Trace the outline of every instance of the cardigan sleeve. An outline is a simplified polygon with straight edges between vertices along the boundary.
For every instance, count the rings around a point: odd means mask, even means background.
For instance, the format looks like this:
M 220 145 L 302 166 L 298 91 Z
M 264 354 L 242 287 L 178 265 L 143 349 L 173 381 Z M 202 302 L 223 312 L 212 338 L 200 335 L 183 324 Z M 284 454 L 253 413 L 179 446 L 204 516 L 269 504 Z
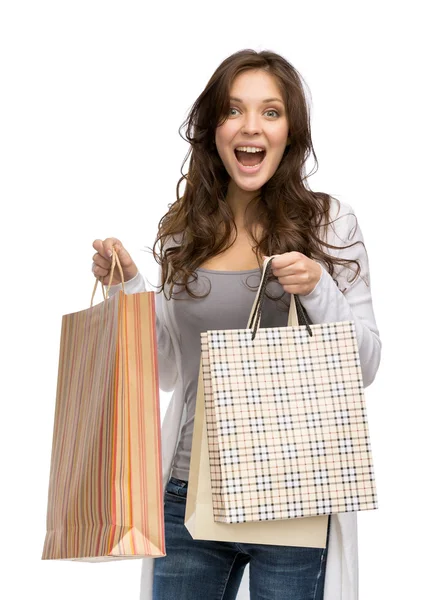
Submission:
M 369 386 L 373 381 L 379 366 L 381 354 L 381 343 L 373 309 L 370 285 L 368 256 L 365 248 L 363 236 L 353 209 L 348 205 L 340 203 L 333 227 L 329 226 L 327 236 L 327 242 L 336 246 L 341 246 L 340 250 L 325 249 L 329 253 L 338 257 L 359 261 L 361 268 L 360 274 L 351 282 L 354 272 L 352 268 L 339 266 L 335 269 L 334 278 L 330 275 L 324 265 L 320 263 L 322 268 L 321 278 L 314 289 L 307 295 L 299 297 L 301 302 L 313 323 L 322 323 L 342 321 L 354 321 L 364 385 Z M 342 246 L 357 243 L 348 248 Z
M 169 330 L 165 322 L 163 311 L 163 306 L 162 293 L 155 293 L 155 299 L 156 321 L 157 347 L 159 374 L 159 388 L 168 393 L 174 389 L 177 376 L 176 362 L 174 349 Z M 125 294 L 131 294 L 138 293 L 147 291 L 144 279 L 139 270 L 135 277 L 124 283 Z M 109 298 L 122 289 L 122 283 L 112 286 L 109 290 Z M 161 280 L 161 271 L 159 267 L 159 280 Z

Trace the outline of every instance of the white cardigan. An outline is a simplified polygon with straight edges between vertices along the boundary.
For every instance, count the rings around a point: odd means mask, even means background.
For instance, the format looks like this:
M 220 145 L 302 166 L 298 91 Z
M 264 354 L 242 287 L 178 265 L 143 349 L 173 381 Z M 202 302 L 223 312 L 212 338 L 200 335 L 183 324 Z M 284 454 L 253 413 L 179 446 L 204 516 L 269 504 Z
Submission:
M 331 255 L 360 260 L 361 274 L 352 284 L 348 282 L 353 274 L 346 268 L 338 267 L 335 276 L 338 286 L 322 264 L 322 276 L 313 291 L 300 299 L 313 323 L 331 322 L 353 320 L 355 324 L 363 378 L 365 388 L 372 383 L 380 362 L 381 344 L 373 310 L 369 281 L 369 267 L 367 254 L 363 245 L 359 243 L 345 250 L 327 250 Z M 182 424 L 185 417 L 184 404 L 182 393 L 183 387 L 179 334 L 174 317 L 173 300 L 167 301 L 161 293 L 156 294 L 156 319 L 160 388 L 164 391 L 174 391 L 162 425 L 162 451 L 163 481 L 165 486 L 169 478 Z M 358 600 L 358 590 L 357 512 L 332 514 L 326 572 L 324 600 Z M 333 227 L 328 227 L 326 231 L 326 241 L 338 247 L 364 240 L 353 210 L 349 205 L 333 199 L 331 205 L 331 216 L 336 219 Z M 140 600 L 152 600 L 152 591 L 154 559 L 149 558 L 142 561 L 141 591 Z M 125 293 L 136 293 L 147 291 L 143 276 L 139 273 L 125 284 Z M 119 283 L 108 291 L 110 297 L 122 287 Z

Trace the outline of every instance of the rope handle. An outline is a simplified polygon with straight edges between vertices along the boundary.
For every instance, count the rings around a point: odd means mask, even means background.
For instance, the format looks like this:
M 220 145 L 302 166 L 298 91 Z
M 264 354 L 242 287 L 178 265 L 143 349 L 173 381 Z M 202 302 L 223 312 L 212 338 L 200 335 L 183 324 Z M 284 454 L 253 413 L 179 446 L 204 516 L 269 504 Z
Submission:
M 112 261 L 110 275 L 106 293 L 102 279 L 96 277 L 95 283 L 92 295 L 90 307 L 92 307 L 94 298 L 99 280 L 101 283 L 104 300 L 108 299 L 109 295 L 109 292 L 112 282 L 115 266 L 117 266 L 121 277 L 122 287 L 123 294 L 125 292 L 124 283 L 124 276 L 122 268 L 116 251 L 114 247 L 112 247 Z
M 252 329 L 252 339 L 254 339 L 260 325 L 261 319 L 261 315 L 264 301 L 268 278 L 272 267 L 271 262 L 276 255 L 266 258 L 263 264 L 263 268 L 261 280 L 257 292 L 248 321 L 247 329 Z M 287 326 L 299 326 L 299 319 L 298 314 L 300 315 L 304 325 L 305 325 L 310 336 L 312 336 L 312 331 L 306 317 L 305 311 L 297 294 L 291 294 L 291 298 L 290 303 Z

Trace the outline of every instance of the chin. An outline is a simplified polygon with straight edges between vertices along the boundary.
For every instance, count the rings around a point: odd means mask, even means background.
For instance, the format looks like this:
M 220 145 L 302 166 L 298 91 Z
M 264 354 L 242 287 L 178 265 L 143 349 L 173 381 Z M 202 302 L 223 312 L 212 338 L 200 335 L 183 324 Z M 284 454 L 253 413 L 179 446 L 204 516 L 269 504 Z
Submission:
M 236 182 L 235 182 L 238 188 L 243 191 L 248 192 L 255 192 L 260 190 L 263 186 L 265 182 L 257 184 L 252 183 L 249 185 L 244 184 Z
M 250 181 L 237 176 L 235 177 L 231 177 L 236 186 L 241 190 L 247 192 L 252 192 L 260 190 L 263 186 L 267 182 L 269 178 L 264 176 L 257 178 L 252 178 Z

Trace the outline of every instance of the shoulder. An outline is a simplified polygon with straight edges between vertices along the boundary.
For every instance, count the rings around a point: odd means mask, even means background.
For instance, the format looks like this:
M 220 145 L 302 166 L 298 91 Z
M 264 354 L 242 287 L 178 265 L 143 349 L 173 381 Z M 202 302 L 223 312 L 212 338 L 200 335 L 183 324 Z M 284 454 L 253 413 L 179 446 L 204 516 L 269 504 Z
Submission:
M 162 240 L 162 250 L 165 251 L 170 248 L 175 247 L 177 247 L 181 245 L 183 240 L 183 233 L 177 233 L 170 235 L 166 236 L 164 240 Z

